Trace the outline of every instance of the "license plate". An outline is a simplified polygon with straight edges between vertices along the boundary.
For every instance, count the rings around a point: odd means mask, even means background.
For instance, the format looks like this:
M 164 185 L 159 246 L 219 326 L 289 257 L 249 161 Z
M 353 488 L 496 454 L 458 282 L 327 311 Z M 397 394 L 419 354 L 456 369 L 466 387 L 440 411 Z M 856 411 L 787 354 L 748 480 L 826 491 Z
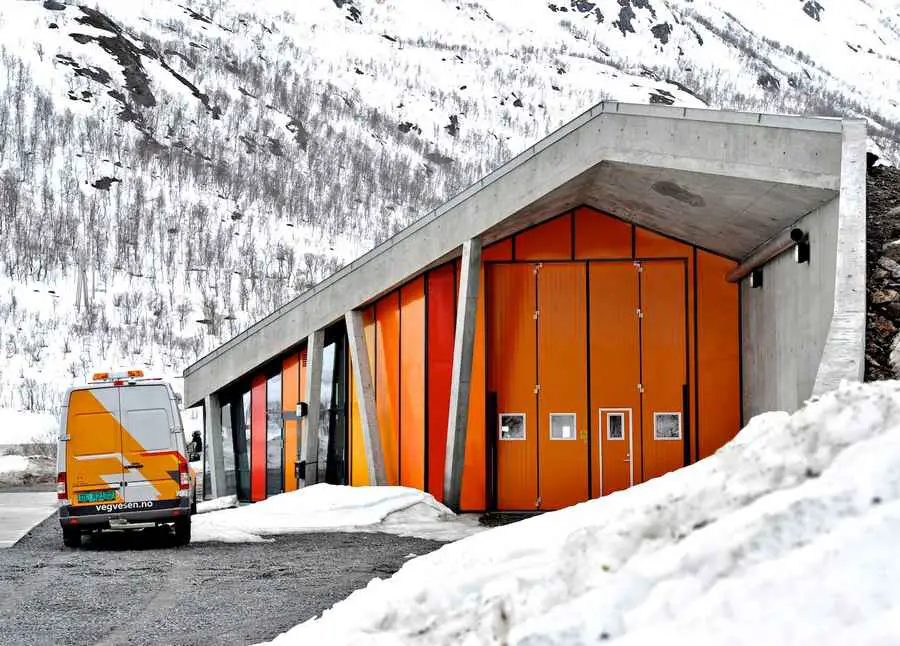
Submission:
M 116 492 L 113 490 L 100 490 L 96 491 L 82 492 L 77 494 L 77 501 L 80 503 L 87 503 L 111 501 L 116 500 Z

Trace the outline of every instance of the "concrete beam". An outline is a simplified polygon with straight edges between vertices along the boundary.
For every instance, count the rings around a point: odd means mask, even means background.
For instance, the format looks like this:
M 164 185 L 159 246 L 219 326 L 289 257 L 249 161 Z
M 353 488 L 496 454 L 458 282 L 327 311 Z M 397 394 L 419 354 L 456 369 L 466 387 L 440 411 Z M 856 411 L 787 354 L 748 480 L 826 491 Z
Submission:
M 864 376 L 866 309 L 866 214 L 867 124 L 864 120 L 844 121 L 841 166 L 841 188 L 838 206 L 838 235 L 833 310 L 831 324 L 819 366 L 813 391 L 814 397 L 838 388 L 842 380 L 862 381 Z
M 464 242 L 462 256 L 459 300 L 457 311 L 454 346 L 444 482 L 444 503 L 457 512 L 460 507 L 469 407 L 471 377 L 475 339 L 478 294 L 480 286 L 481 242 L 477 237 Z
M 319 446 L 318 437 L 321 414 L 321 390 L 324 342 L 324 330 L 317 330 L 309 335 L 307 343 L 307 374 L 305 398 L 308 407 L 306 416 L 302 421 L 302 431 L 298 462 L 301 466 L 300 477 L 303 482 L 298 482 L 298 486 L 303 487 L 318 483 L 318 458 Z
M 370 485 L 378 486 L 387 484 L 386 470 L 383 449 L 377 420 L 374 383 L 370 364 L 361 310 L 353 310 L 346 313 L 345 318 L 357 397 Z
M 217 395 L 212 394 L 205 397 L 204 404 L 205 444 L 204 448 L 210 468 L 210 475 L 211 497 L 216 498 L 226 495 L 226 481 L 225 477 L 223 443 L 221 421 L 221 406 Z

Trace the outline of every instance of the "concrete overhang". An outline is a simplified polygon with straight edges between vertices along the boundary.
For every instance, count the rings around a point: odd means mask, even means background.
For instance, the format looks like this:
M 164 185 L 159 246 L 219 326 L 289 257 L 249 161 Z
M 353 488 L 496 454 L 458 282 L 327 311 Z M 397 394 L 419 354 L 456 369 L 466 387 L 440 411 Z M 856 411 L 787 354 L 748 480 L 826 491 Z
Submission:
M 185 404 L 192 406 L 300 343 L 310 333 L 340 320 L 347 311 L 364 305 L 435 264 L 457 255 L 463 241 L 480 235 L 486 244 L 583 203 L 732 258 L 741 258 L 808 213 L 836 198 L 841 188 L 843 130 L 847 121 L 602 102 L 476 183 L 434 211 L 261 320 L 185 370 Z

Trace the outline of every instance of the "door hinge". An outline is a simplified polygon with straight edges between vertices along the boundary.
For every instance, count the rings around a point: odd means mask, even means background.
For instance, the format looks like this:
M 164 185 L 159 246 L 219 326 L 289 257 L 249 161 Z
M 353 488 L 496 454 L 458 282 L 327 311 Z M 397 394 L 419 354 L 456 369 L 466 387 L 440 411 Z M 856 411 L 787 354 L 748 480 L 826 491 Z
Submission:
M 542 502 L 542 498 L 539 496 L 536 500 L 535 505 L 535 509 L 539 509 L 541 506 Z
M 536 263 L 533 267 L 533 271 L 536 276 L 539 273 L 542 268 L 542 263 Z
M 634 265 L 635 267 L 638 272 L 642 272 L 643 271 L 643 267 L 641 262 L 634 262 Z
M 637 317 L 641 319 L 645 318 L 644 317 L 644 314 L 642 310 L 643 309 L 638 308 L 636 311 Z
M 538 321 L 540 314 L 539 310 L 535 310 L 533 314 L 533 319 Z
M 534 394 L 536 395 L 540 393 L 541 387 L 539 384 L 536 384 L 534 388 Z
M 643 385 L 639 383 L 638 385 L 637 383 L 637 388 L 639 393 L 644 393 L 644 389 Z

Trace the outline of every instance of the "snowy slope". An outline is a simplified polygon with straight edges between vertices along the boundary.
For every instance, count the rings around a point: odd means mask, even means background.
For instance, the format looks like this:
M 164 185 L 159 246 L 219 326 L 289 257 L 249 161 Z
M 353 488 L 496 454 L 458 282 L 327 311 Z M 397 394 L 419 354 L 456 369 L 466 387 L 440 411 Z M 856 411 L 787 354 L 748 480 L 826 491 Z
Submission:
M 900 381 L 876 384 L 845 386 L 791 416 L 778 412 L 757 417 L 728 445 L 708 459 L 626 491 L 560 511 L 481 533 L 409 562 L 389 580 L 375 580 L 322 615 L 274 639 L 273 644 L 526 644 L 688 644 L 771 645 L 822 644 L 888 645 L 900 643 L 900 560 L 895 557 L 900 527 Z
M 192 361 L 601 99 L 787 112 L 865 116 L 871 119 L 872 145 L 896 162 L 900 156 L 900 21 L 897 0 L 596 0 L 365 1 L 361 0 L 93 0 L 84 6 L 53 0 L 3 0 L 0 14 L 0 408 L 54 410 L 64 387 L 98 369 L 139 367 L 174 378 Z

